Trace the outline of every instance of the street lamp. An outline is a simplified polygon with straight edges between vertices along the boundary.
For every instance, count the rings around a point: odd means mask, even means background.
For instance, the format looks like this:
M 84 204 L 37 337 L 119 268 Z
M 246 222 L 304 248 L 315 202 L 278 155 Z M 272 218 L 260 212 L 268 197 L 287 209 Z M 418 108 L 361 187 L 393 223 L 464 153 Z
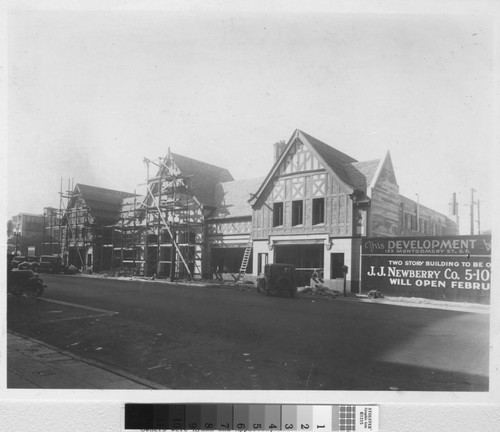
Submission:
M 21 233 L 21 232 L 18 227 L 16 227 L 13 229 L 13 233 L 15 237 L 15 250 L 14 254 L 17 255 L 18 253 L 18 240 Z

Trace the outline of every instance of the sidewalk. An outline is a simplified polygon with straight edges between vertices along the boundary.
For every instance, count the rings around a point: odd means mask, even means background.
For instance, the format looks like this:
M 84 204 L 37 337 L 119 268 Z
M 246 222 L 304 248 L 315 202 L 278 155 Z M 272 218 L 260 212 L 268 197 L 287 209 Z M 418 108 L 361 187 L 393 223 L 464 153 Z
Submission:
M 411 297 L 384 297 L 377 299 L 369 299 L 365 296 L 357 295 L 357 301 L 372 303 L 385 304 L 407 307 L 411 307 L 446 310 L 461 312 L 479 313 L 486 314 L 490 314 L 490 305 L 471 303 L 454 302 Z
M 346 297 L 341 296 L 329 296 L 309 294 L 303 295 L 298 292 L 297 297 L 315 300 L 323 300 L 364 303 L 390 305 L 405 307 L 436 309 L 462 312 L 488 314 L 490 313 L 490 306 L 481 304 L 451 302 L 427 299 L 423 298 L 388 297 L 384 297 L 375 299 L 368 299 L 366 295 L 350 295 Z
M 46 388 L 57 389 L 165 389 L 160 385 L 134 376 L 125 372 L 117 370 L 90 360 L 83 359 L 73 354 L 56 348 L 39 341 L 10 332 L 8 332 L 7 377 L 7 388 L 12 389 Z

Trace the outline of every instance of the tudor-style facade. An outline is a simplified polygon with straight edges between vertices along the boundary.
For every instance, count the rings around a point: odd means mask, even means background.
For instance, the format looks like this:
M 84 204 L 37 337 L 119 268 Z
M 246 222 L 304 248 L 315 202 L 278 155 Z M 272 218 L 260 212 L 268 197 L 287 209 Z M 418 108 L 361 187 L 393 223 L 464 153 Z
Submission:
M 312 275 L 323 275 L 324 283 L 336 289 L 342 289 L 344 280 L 344 266 L 348 266 L 347 281 L 347 290 L 358 290 L 360 276 L 360 246 L 362 236 L 397 236 L 405 233 L 402 222 L 404 209 L 409 209 L 411 200 L 401 197 L 389 152 L 380 160 L 360 162 L 297 129 L 288 142 L 276 144 L 274 165 L 250 202 L 253 210 L 252 225 L 254 263 L 253 276 L 259 275 L 265 264 L 285 262 L 295 264 L 301 277 L 300 283 L 307 284 Z M 450 225 L 446 217 L 429 209 L 428 220 L 429 226 L 434 222 L 439 225 L 443 235 L 447 225 L 456 232 L 456 226 Z
M 339 175 L 324 159 L 334 161 L 337 165 L 355 162 L 352 158 L 317 141 L 297 130 L 282 150 L 276 149 L 275 154 L 279 154 L 272 169 L 257 192 L 252 203 L 253 214 L 254 262 L 254 276 L 261 272 L 265 263 L 284 262 L 295 264 L 299 271 L 302 284 L 309 284 L 308 280 L 315 270 L 322 270 L 325 278 L 334 280 L 343 278 L 343 265 L 352 266 L 353 230 L 353 213 L 355 209 L 353 198 L 354 189 L 344 180 L 347 175 L 344 169 Z M 320 150 L 316 150 L 315 143 Z
M 289 263 L 297 265 L 300 285 L 308 285 L 312 275 L 322 278 L 325 284 L 342 291 L 344 280 L 344 266 L 348 266 L 347 290 L 357 290 L 359 286 L 361 241 L 363 237 L 438 235 L 458 234 L 457 224 L 449 218 L 399 194 L 399 188 L 389 152 L 380 160 L 358 161 L 297 129 L 289 141 L 275 144 L 275 162 L 265 179 L 235 180 L 226 169 L 170 152 L 156 162 L 148 161 L 147 191 L 144 196 L 81 185 L 75 188 L 63 219 L 63 250 L 72 264 L 92 270 L 116 270 L 129 274 L 162 277 L 214 278 L 235 281 L 246 275 L 247 280 L 258 277 L 267 263 Z M 148 175 L 151 162 L 155 171 Z
M 112 260 L 111 250 L 105 246 L 112 244 L 113 230 L 112 226 L 118 219 L 123 201 L 134 194 L 81 184 L 76 184 L 69 198 L 61 220 L 61 243 L 60 248 L 66 264 L 70 264 L 83 269 L 90 269 L 97 271 L 108 269 L 112 266 Z

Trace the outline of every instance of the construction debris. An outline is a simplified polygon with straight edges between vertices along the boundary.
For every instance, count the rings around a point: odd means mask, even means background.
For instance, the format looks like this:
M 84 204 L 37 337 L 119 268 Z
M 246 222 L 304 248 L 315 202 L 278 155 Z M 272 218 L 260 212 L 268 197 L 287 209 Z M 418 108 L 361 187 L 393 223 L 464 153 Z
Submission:
M 338 291 L 324 286 L 319 284 L 312 287 L 307 286 L 302 289 L 299 288 L 297 294 L 307 296 L 318 297 L 331 298 L 335 298 L 343 295 Z
M 66 268 L 65 273 L 68 274 L 75 274 L 80 273 L 80 270 L 76 267 L 73 265 L 71 264 Z
M 369 299 L 373 299 L 382 298 L 383 296 L 379 290 L 370 290 L 367 295 L 368 300 Z

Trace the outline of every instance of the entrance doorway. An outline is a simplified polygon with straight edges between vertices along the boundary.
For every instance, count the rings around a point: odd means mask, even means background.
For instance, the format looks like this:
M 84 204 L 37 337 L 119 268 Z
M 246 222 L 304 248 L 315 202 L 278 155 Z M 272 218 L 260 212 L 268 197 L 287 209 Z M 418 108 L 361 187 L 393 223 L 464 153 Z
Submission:
M 323 269 L 324 257 L 324 245 L 322 244 L 304 245 L 299 244 L 295 245 L 291 245 L 275 246 L 275 262 L 277 263 L 294 264 L 297 270 L 297 282 L 299 286 L 304 286 L 309 285 L 311 277 L 315 269 Z
M 268 253 L 258 253 L 258 273 L 259 275 L 263 273 L 264 273 L 265 266 L 268 262 Z
M 339 278 L 343 279 L 344 276 L 343 271 L 343 267 L 345 263 L 344 258 L 344 253 L 332 253 L 330 258 L 331 272 L 330 279 L 339 279 Z

